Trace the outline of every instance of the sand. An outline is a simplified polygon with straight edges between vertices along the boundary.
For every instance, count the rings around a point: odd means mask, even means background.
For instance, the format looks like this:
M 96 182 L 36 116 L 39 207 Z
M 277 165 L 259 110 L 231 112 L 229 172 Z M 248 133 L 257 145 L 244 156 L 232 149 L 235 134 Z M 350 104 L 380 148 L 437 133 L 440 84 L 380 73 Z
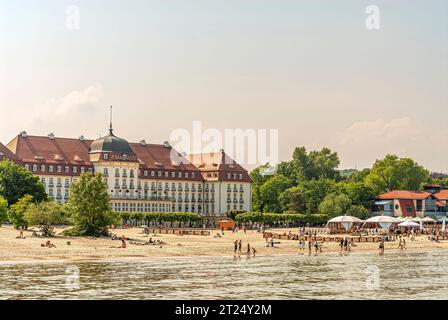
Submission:
M 258 256 L 285 255 L 297 255 L 299 251 L 297 247 L 299 241 L 287 240 L 281 240 L 274 248 L 266 247 L 266 243 L 261 234 L 253 231 L 233 233 L 226 230 L 223 237 L 215 237 L 219 230 L 212 230 L 211 236 L 190 236 L 166 235 L 148 236 L 143 233 L 141 228 L 115 229 L 113 232 L 120 236 L 124 235 L 134 241 L 148 241 L 149 237 L 166 242 L 162 247 L 149 245 L 137 245 L 131 244 L 127 240 L 127 248 L 111 248 L 111 246 L 117 247 L 121 246 L 121 241 L 104 238 L 93 239 L 85 237 L 66 237 L 61 235 L 62 229 L 56 229 L 57 235 L 51 238 L 31 238 L 31 231 L 24 231 L 24 239 L 17 239 L 19 231 L 4 225 L 0 229 L 0 262 L 26 262 L 63 260 L 98 260 L 124 258 L 130 258 L 216 256 L 234 256 L 234 250 L 233 243 L 236 239 L 244 241 L 242 249 L 244 255 L 247 249 L 247 243 L 256 248 Z M 418 250 L 427 250 L 448 249 L 448 239 L 439 243 L 432 242 L 425 236 L 420 236 L 414 241 L 407 239 L 407 251 Z M 358 243 L 352 249 L 352 253 L 378 252 L 378 243 Z M 323 243 L 323 254 L 340 251 L 339 245 L 335 243 Z M 385 254 L 391 254 L 398 251 L 397 246 L 397 241 L 385 243 Z M 48 239 L 55 244 L 56 248 L 41 247 Z M 289 229 L 273 229 L 269 231 L 282 233 L 289 232 Z M 291 231 L 297 232 L 296 228 Z M 69 246 L 66 242 L 71 241 Z

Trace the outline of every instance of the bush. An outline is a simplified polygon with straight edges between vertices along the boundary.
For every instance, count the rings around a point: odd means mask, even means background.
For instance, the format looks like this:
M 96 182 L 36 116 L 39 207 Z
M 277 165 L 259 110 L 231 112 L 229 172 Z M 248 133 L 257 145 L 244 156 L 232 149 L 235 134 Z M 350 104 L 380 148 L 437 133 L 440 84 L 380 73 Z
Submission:
M 28 206 L 24 214 L 24 218 L 29 226 L 38 226 L 42 232 L 46 236 L 50 236 L 54 235 L 54 226 L 57 225 L 66 224 L 68 220 L 64 212 L 63 206 L 52 201 L 47 201 L 36 204 L 32 204 Z
M 26 195 L 20 199 L 16 203 L 11 206 L 8 212 L 8 218 L 16 229 L 21 228 L 26 229 L 28 228 L 28 224 L 25 218 L 25 212 L 27 211 L 28 207 L 32 205 L 33 203 L 33 197 L 30 195 Z

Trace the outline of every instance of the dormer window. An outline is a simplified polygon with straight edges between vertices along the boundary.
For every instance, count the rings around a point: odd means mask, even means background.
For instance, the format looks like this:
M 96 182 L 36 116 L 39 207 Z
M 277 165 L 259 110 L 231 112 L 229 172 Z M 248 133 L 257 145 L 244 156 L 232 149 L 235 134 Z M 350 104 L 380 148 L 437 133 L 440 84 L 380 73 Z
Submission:
M 72 169 L 73 173 L 75 173 L 76 175 L 77 171 L 77 167 L 73 167 L 73 171 Z
M 41 170 L 40 168 L 41 172 L 45 172 L 45 165 L 41 165 Z
M 35 171 L 33 172 L 37 171 L 37 165 L 35 164 L 33 164 L 32 169 L 32 171 Z
M 109 154 L 105 153 L 104 155 L 103 153 L 103 158 L 104 160 L 108 160 L 109 158 Z
M 49 167 L 49 172 L 53 172 L 54 170 L 54 168 L 51 164 Z
M 62 167 L 61 166 L 57 166 L 57 172 L 60 173 L 62 172 Z

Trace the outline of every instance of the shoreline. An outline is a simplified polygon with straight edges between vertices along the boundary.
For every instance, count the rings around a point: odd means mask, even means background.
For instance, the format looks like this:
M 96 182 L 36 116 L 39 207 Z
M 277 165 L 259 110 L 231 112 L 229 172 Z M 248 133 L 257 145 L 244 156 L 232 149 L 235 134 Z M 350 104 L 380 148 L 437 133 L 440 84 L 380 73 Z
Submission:
M 45 259 L 33 258 L 26 260 L 0 260 L 0 266 L 7 265 L 38 264 L 56 264 L 79 263 L 86 263 L 90 262 L 99 263 L 104 262 L 108 263 L 115 262 L 121 262 L 132 261 L 143 262 L 153 260 L 162 260 L 160 259 L 174 260 L 193 259 L 197 258 L 201 259 L 206 258 L 224 258 L 235 259 L 238 255 L 180 255 L 136 256 L 128 256 L 100 257 L 91 257 L 87 256 L 79 258 L 71 258 Z M 247 258 L 245 254 L 239 255 L 240 258 L 252 259 L 256 258 L 277 257 L 287 256 L 288 257 L 298 257 L 311 258 L 330 255 L 343 257 L 346 256 L 370 254 L 375 254 L 379 256 L 377 250 L 366 249 L 368 250 L 352 251 L 348 254 L 341 255 L 339 251 L 325 251 L 321 254 L 315 255 L 292 253 L 260 254 L 255 257 L 251 256 Z M 448 250 L 448 248 L 432 247 L 430 248 L 409 248 L 403 251 L 399 249 L 390 249 L 384 253 L 385 257 L 391 254 L 420 253 Z
M 25 239 L 18 239 L 19 232 L 13 228 L 2 226 L 0 230 L 0 265 L 47 263 L 109 262 L 144 261 L 167 259 L 173 259 L 211 258 L 216 257 L 233 259 L 239 255 L 243 260 L 246 256 L 247 244 L 256 249 L 256 257 L 295 256 L 301 256 L 308 257 L 308 247 L 303 251 L 303 255 L 299 254 L 298 240 L 277 240 L 276 247 L 266 247 L 266 241 L 260 233 L 249 231 L 247 233 L 226 231 L 222 237 L 219 230 L 212 231 L 210 236 L 178 235 L 167 234 L 147 235 L 143 234 L 141 228 L 119 229 L 114 230 L 118 236 L 122 235 L 133 240 L 127 242 L 127 248 L 119 248 L 120 241 L 103 238 L 72 237 L 58 236 L 51 238 L 31 238 L 29 232 L 24 232 Z M 406 238 L 407 250 L 402 251 L 397 248 L 399 242 L 395 241 L 385 243 L 385 256 L 392 254 L 398 254 L 408 252 L 421 252 L 439 250 L 448 250 L 448 240 L 437 243 L 429 241 L 426 236 L 419 236 L 414 242 Z M 368 254 L 378 254 L 378 243 L 369 242 L 357 243 L 352 248 L 349 255 Z M 340 255 L 339 242 L 323 242 L 323 253 L 317 255 Z M 147 242 L 151 236 L 153 240 L 162 240 L 164 245 L 137 245 L 130 242 Z M 234 254 L 234 243 L 237 239 L 242 241 L 242 253 Z M 48 239 L 57 247 L 53 248 L 41 247 Z M 276 229 L 279 233 L 288 232 L 288 229 Z M 58 229 L 56 233 L 60 234 L 63 229 Z M 313 248 L 311 256 L 315 257 Z

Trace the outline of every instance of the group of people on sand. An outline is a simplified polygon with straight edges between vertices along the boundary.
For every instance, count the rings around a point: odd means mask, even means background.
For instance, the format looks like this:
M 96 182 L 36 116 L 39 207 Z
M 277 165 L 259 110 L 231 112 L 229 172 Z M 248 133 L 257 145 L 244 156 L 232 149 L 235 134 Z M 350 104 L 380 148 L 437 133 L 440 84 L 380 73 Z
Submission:
M 236 253 L 242 254 L 242 240 L 235 240 L 234 243 L 234 254 L 238 254 Z M 248 257 L 252 254 L 254 258 L 255 257 L 257 252 L 255 248 L 250 246 L 250 243 L 247 243 L 247 247 L 246 254 Z
M 317 240 L 311 240 L 311 238 L 308 242 L 308 255 L 311 256 L 314 248 L 314 255 L 318 256 L 316 255 L 323 253 L 322 248 L 322 242 Z M 302 239 L 303 240 L 299 240 L 298 243 L 299 255 L 304 255 L 305 253 L 306 241 Z
M 345 253 L 349 253 L 350 252 L 353 245 L 353 240 L 352 238 L 344 237 L 346 238 L 341 238 L 339 245 L 341 252 L 340 250 L 341 255 Z

